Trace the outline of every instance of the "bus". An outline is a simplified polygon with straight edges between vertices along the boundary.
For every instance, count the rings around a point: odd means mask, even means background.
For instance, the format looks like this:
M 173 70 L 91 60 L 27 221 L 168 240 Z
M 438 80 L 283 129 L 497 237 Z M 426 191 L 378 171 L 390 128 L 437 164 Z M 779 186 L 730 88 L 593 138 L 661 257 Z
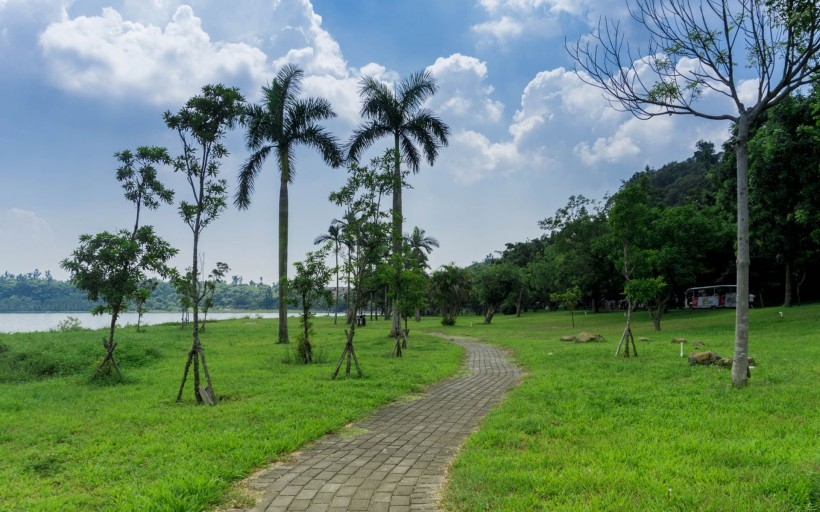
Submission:
M 714 286 L 695 287 L 687 289 L 685 293 L 685 303 L 687 308 L 698 309 L 735 308 L 737 303 L 736 285 L 712 285 Z

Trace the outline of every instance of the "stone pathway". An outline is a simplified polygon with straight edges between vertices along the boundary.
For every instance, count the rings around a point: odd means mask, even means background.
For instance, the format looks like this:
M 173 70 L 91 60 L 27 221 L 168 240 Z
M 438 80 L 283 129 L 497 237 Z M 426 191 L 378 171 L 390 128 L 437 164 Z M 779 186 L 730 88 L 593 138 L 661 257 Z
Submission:
M 265 491 L 252 512 L 306 511 L 350 512 L 381 512 L 437 511 L 437 493 L 443 483 L 445 470 L 466 437 L 475 430 L 480 419 L 520 380 L 520 370 L 508 362 L 501 351 L 488 345 L 461 339 L 451 339 L 466 349 L 468 374 L 432 385 L 420 399 L 390 405 L 379 410 L 367 419 L 354 423 L 349 436 L 331 435 L 308 446 L 287 463 L 274 466 L 253 479 L 250 484 L 253 489 Z

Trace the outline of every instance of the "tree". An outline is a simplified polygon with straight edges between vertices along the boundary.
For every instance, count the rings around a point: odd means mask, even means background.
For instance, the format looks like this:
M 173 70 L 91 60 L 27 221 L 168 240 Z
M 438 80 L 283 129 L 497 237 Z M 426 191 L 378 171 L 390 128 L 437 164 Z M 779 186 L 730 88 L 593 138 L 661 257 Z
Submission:
M 109 313 L 111 317 L 108 337 L 102 340 L 107 354 L 97 368 L 97 375 L 104 375 L 113 368 L 121 378 L 121 373 L 114 354 L 117 344 L 114 340 L 116 323 L 120 313 L 126 310 L 129 303 L 137 298 L 140 288 L 139 284 L 146 278 L 146 273 L 155 273 L 165 278 L 170 272 L 165 263 L 179 252 L 155 234 L 151 226 L 142 226 L 135 232 L 120 230 L 116 233 L 103 232 L 96 235 L 83 234 L 79 237 L 80 244 L 70 258 L 62 260 L 60 266 L 71 274 L 70 282 L 79 289 L 85 290 L 90 301 L 100 303 L 92 308 L 92 315 Z
M 304 262 L 295 262 L 296 274 L 289 284 L 289 289 L 291 293 L 290 304 L 301 307 L 300 323 L 302 330 L 299 337 L 297 352 L 301 362 L 305 364 L 311 364 L 313 360 L 312 346 L 310 340 L 312 329 L 311 318 L 316 315 L 313 310 L 318 304 L 331 302 L 333 297 L 327 287 L 331 277 L 332 271 L 325 266 L 324 260 L 327 255 L 327 247 L 317 251 L 307 253 Z
M 210 310 L 215 304 L 214 298 L 219 285 L 224 283 L 224 277 L 230 270 L 229 266 L 223 262 L 217 262 L 216 266 L 211 272 L 203 284 L 203 289 L 204 293 L 202 303 L 202 311 L 203 315 L 199 330 L 200 332 L 204 332 L 207 320 L 207 315 Z
M 820 193 L 820 149 L 812 128 L 815 124 L 810 98 L 797 94 L 787 98 L 766 113 L 760 126 L 755 128 L 749 145 L 750 157 L 750 214 L 752 222 L 753 256 L 755 252 L 772 260 L 782 269 L 784 288 L 783 306 L 791 306 L 794 293 L 795 276 L 805 275 L 806 269 L 815 265 L 818 248 L 817 237 L 820 214 L 816 206 L 817 198 Z
M 635 0 L 628 5 L 633 19 L 648 31 L 648 46 L 642 51 L 633 49 L 617 21 L 604 20 L 593 34 L 567 50 L 576 63 L 576 72 L 581 80 L 602 90 L 612 106 L 643 119 L 664 115 L 690 115 L 711 120 L 732 122 L 737 127 L 733 142 L 737 166 L 737 300 L 732 382 L 737 388 L 747 385 L 748 355 L 749 261 L 748 144 L 752 125 L 759 116 L 794 91 L 809 83 L 818 69 L 818 54 L 820 50 L 820 6 L 813 0 L 707 0 L 695 3 L 690 0 Z M 734 111 L 720 107 L 713 112 L 707 105 L 697 103 L 706 92 L 730 100 Z M 743 86 L 739 65 L 748 65 L 755 85 L 750 102 L 741 95 L 750 88 Z
M 349 329 L 345 330 L 346 344 L 332 377 L 336 378 L 343 362 L 347 358 L 346 375 L 350 374 L 351 364 L 354 360 L 360 377 L 362 373 L 353 345 L 357 323 L 354 316 L 364 307 L 365 298 L 372 287 L 373 267 L 385 257 L 387 228 L 384 221 L 386 214 L 380 210 L 378 179 L 373 179 L 383 172 L 384 159 L 373 159 L 372 168 L 362 167 L 353 162 L 348 164 L 348 180 L 341 189 L 330 194 L 329 200 L 338 206 L 343 206 L 345 210 L 343 225 L 343 239 L 348 248 L 348 260 L 345 265 L 348 276 L 348 293 L 353 292 L 348 311 Z
M 522 281 L 519 269 L 511 263 L 500 262 L 488 266 L 480 270 L 475 277 L 474 285 L 480 301 L 486 306 L 484 324 L 490 324 L 494 315 L 502 305 L 508 302 L 512 303 L 516 300 Z
M 146 280 L 146 273 L 153 272 L 163 277 L 170 274 L 166 264 L 178 251 L 154 233 L 150 226 L 140 227 L 140 214 L 143 206 L 149 209 L 157 209 L 163 202 L 169 204 L 173 201 L 173 192 L 165 187 L 157 178 L 156 165 L 171 163 L 165 148 L 140 146 L 134 155 L 129 149 L 113 155 L 121 164 L 116 173 L 116 178 L 122 185 L 126 199 L 135 205 L 135 221 L 131 232 L 121 230 L 115 234 L 104 232 L 94 236 L 84 234 L 80 238 L 80 247 L 73 252 L 73 259 L 62 260 L 61 267 L 71 272 L 71 281 L 77 288 L 87 291 L 89 300 L 103 302 L 92 309 L 93 314 L 111 313 L 111 320 L 108 338 L 102 341 L 107 353 L 97 370 L 98 375 L 112 366 L 121 377 L 114 353 L 116 345 L 114 338 L 116 323 L 120 314 L 126 310 L 130 302 L 135 302 L 141 317 L 142 305 L 150 295 L 151 285 L 141 286 Z M 39 275 L 39 271 L 35 270 L 35 280 Z
M 438 304 L 442 315 L 442 325 L 454 325 L 461 310 L 461 306 L 468 298 L 472 288 L 472 282 L 469 272 L 465 269 L 459 267 L 453 263 L 442 267 L 432 273 L 431 278 L 431 288 L 433 297 Z
M 143 206 L 149 209 L 157 209 L 162 203 L 171 204 L 173 200 L 174 192 L 166 187 L 158 180 L 156 165 L 171 165 L 171 160 L 166 149 L 161 147 L 139 146 L 134 154 L 129 149 L 114 154 L 121 165 L 117 170 L 116 177 L 125 191 L 125 197 L 135 205 L 136 212 L 133 233 L 139 228 L 141 210 Z
M 163 115 L 167 127 L 177 132 L 182 145 L 182 154 L 173 161 L 175 172 L 183 173 L 190 187 L 193 202 L 181 201 L 178 208 L 181 216 L 193 234 L 192 265 L 187 275 L 188 285 L 182 288 L 190 300 L 193 311 L 193 339 L 177 399 L 180 401 L 191 363 L 194 367 L 194 393 L 197 403 L 215 403 L 212 385 L 199 334 L 199 310 L 207 291 L 201 279 L 199 245 L 201 235 L 204 229 L 218 218 L 227 205 L 227 181 L 218 177 L 222 158 L 228 157 L 228 151 L 222 142 L 228 129 L 233 128 L 243 112 L 244 99 L 236 88 L 230 88 L 220 85 L 204 85 L 201 95 L 190 98 L 176 114 L 166 111 Z M 201 360 L 208 387 L 201 388 L 199 369 Z
M 449 127 L 429 110 L 423 107 L 425 101 L 438 90 L 437 82 L 430 72 L 425 71 L 413 74 L 403 80 L 392 89 L 372 77 L 362 77 L 359 92 L 363 101 L 361 115 L 366 121 L 355 130 L 348 145 L 348 157 L 356 162 L 367 149 L 384 136 L 393 136 L 392 225 L 392 253 L 399 256 L 402 251 L 402 225 L 403 221 L 402 192 L 404 181 L 401 169 L 402 159 L 414 174 L 419 171 L 421 156 L 417 145 L 421 147 L 421 152 L 429 164 L 433 165 L 441 147 L 448 145 Z M 400 331 L 399 312 L 400 298 L 394 290 L 391 335 Z
M 431 236 L 427 236 L 425 230 L 415 226 L 411 234 L 405 234 L 405 241 L 409 247 L 410 256 L 416 263 L 419 268 L 428 268 L 427 258 L 434 248 L 438 248 L 439 244 L 438 240 Z
M 325 162 L 336 168 L 342 163 L 342 154 L 337 139 L 318 123 L 336 116 L 329 102 L 323 98 L 299 98 L 303 71 L 296 66 L 288 64 L 282 68 L 270 85 L 262 88 L 263 100 L 261 105 L 251 105 L 246 111 L 246 145 L 251 154 L 242 166 L 238 176 L 238 185 L 234 200 L 235 205 L 240 209 L 247 209 L 250 204 L 256 178 L 268 156 L 274 151 L 280 174 L 278 241 L 279 303 L 279 320 L 278 343 L 288 343 L 287 314 L 287 275 L 289 212 L 288 185 L 294 181 L 294 152 L 297 145 L 305 145 L 318 150 Z
M 543 258 L 545 244 L 542 238 L 522 242 L 505 244 L 505 249 L 501 254 L 500 261 L 512 264 L 517 268 L 520 274 L 519 284 L 515 299 L 516 316 L 520 317 L 522 310 L 525 306 L 524 302 L 528 299 L 531 291 L 538 288 L 533 281 L 534 276 L 541 274 L 539 263 Z
M 417 322 L 421 320 L 421 308 L 427 304 L 422 292 L 426 287 L 426 276 L 425 272 L 429 267 L 427 259 L 434 247 L 439 247 L 439 243 L 436 238 L 426 235 L 426 231 L 416 226 L 411 234 L 404 235 L 408 256 L 405 266 L 404 274 L 411 270 L 412 275 L 406 275 L 408 285 L 402 287 L 404 294 L 413 293 L 413 298 L 404 298 L 415 304 L 414 308 L 402 307 L 408 316 L 412 311 Z M 406 322 L 407 316 L 405 318 L 405 330 L 407 330 Z
M 573 328 L 575 327 L 574 320 L 574 311 L 577 307 L 577 304 L 581 297 L 581 289 L 577 286 L 568 289 L 563 292 L 550 294 L 550 300 L 559 304 L 571 312 L 571 319 Z
M 139 332 L 142 318 L 145 313 L 149 311 L 146 305 L 146 303 L 158 286 L 159 282 L 156 278 L 149 278 L 140 282 L 135 299 L 134 300 L 135 310 L 138 315 L 137 328 L 137 332 Z
M 342 224 L 338 220 L 334 219 L 331 223 L 326 234 L 319 235 L 314 240 L 315 245 L 331 243 L 334 251 L 335 259 L 335 264 L 334 271 L 336 275 L 336 279 L 334 307 L 334 325 L 337 324 L 339 301 L 339 274 L 341 269 L 339 265 L 339 256 L 343 242 L 342 238 L 343 232 Z
M 613 287 L 611 284 L 612 274 L 609 263 L 612 249 L 608 235 L 609 227 L 607 220 L 607 201 L 596 201 L 580 195 L 570 197 L 566 205 L 558 209 L 554 216 L 538 222 L 539 227 L 547 232 L 546 242 L 553 250 L 557 290 L 564 290 L 578 285 L 583 295 L 591 297 L 593 313 L 597 313 L 600 302 Z

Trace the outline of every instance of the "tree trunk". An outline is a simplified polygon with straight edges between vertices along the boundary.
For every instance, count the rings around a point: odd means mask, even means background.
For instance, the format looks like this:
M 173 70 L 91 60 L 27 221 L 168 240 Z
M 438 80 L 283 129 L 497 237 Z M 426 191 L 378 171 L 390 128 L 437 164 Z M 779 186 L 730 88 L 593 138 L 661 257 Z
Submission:
M 749 160 L 748 149 L 748 144 L 751 122 L 749 112 L 741 112 L 738 122 L 738 131 L 735 147 L 737 166 L 737 263 L 736 275 L 737 295 L 734 349 L 732 371 L 732 382 L 735 387 L 745 387 L 748 382 L 748 345 L 749 323 L 749 275 L 750 263 L 748 169 Z
M 792 269 L 791 264 L 787 262 L 785 266 L 784 285 L 784 296 L 783 307 L 791 307 L 792 303 L 792 299 L 793 291 L 792 293 L 793 286 Z
M 399 333 L 401 328 L 400 321 L 400 303 L 399 276 L 401 271 L 402 237 L 402 181 L 400 163 L 400 142 L 399 135 L 395 133 L 394 142 L 393 213 L 392 219 L 393 223 L 392 251 L 393 253 L 396 274 L 395 278 L 392 309 L 391 337 L 395 337 Z
M 339 246 L 337 241 L 335 254 L 336 270 L 336 287 L 335 292 L 334 315 L 334 325 L 338 324 L 337 323 L 339 304 Z
M 289 342 L 288 336 L 287 315 L 287 285 L 288 215 L 289 210 L 288 197 L 289 162 L 287 154 L 280 154 L 279 157 L 282 168 L 280 172 L 279 217 L 278 263 L 279 283 L 279 302 L 278 313 L 279 318 L 278 339 L 276 343 L 285 344 Z
M 495 313 L 497 308 L 494 304 L 488 304 L 487 307 L 486 314 L 485 312 L 484 324 L 490 324 Z
M 666 309 L 669 299 L 668 295 L 665 300 L 658 301 L 657 307 L 655 312 L 652 316 L 653 323 L 655 331 L 661 331 L 661 321 Z
M 519 291 L 516 302 L 516 318 L 520 318 L 521 314 L 524 291 L 523 285 Z

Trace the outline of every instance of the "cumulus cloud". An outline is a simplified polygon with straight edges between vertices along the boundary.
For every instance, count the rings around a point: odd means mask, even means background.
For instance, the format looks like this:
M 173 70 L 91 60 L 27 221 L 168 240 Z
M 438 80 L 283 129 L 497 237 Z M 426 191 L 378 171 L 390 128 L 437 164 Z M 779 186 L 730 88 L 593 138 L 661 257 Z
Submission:
M 478 124 L 493 124 L 500 121 L 504 108 L 502 103 L 491 98 L 493 87 L 487 83 L 488 71 L 486 64 L 476 58 L 456 53 L 446 57 L 439 57 L 428 69 L 437 79 L 441 88 L 432 100 L 433 108 L 444 118 L 451 119 L 450 123 L 452 127 L 463 126 L 474 126 Z
M 164 29 L 151 25 L 125 20 L 120 13 L 111 8 L 104 8 L 101 16 L 88 17 L 82 16 L 52 24 L 41 34 L 40 43 L 50 63 L 52 76 L 55 83 L 75 93 L 114 97 L 136 96 L 155 104 L 179 103 L 199 91 L 204 84 L 215 82 L 260 81 L 265 71 L 265 56 L 260 50 L 241 43 L 212 42 L 207 33 L 203 31 L 201 21 L 189 6 L 180 6 Z
M 317 74 L 328 75 L 338 79 L 347 78 L 348 70 L 339 45 L 328 32 L 321 27 L 322 18 L 314 12 L 309 0 L 287 2 L 274 2 L 274 8 L 271 16 L 276 22 L 271 39 L 273 50 L 277 53 L 273 63 L 275 70 L 287 63 L 297 64 L 305 70 L 307 74 Z
M 524 159 L 512 142 L 492 142 L 483 134 L 473 131 L 464 131 L 454 134 L 451 138 L 449 147 L 443 153 L 437 165 L 453 174 L 457 182 L 464 184 L 472 184 L 493 176 L 511 174 L 522 166 Z
M 565 15 L 584 20 L 591 27 L 602 14 L 612 15 L 612 2 L 608 0 L 478 0 L 477 4 L 485 10 L 489 19 L 473 26 L 472 30 L 480 36 L 484 38 L 484 42 L 493 41 L 503 44 L 509 41 L 529 37 L 543 38 L 561 35 L 561 17 Z M 619 6 L 616 10 L 623 11 L 623 6 Z

